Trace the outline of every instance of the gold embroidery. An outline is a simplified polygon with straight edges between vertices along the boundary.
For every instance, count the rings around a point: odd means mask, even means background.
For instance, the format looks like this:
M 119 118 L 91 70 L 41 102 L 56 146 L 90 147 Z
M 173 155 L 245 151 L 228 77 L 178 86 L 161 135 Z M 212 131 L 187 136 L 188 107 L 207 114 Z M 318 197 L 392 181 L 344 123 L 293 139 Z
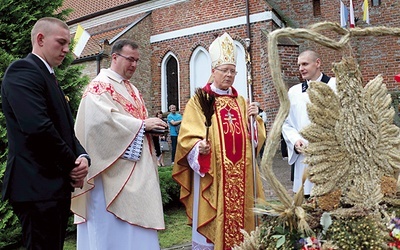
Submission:
M 223 59 L 223 62 L 230 62 L 233 64 L 235 64 L 235 60 L 234 45 L 231 40 L 230 37 L 225 37 L 221 43 Z
M 234 115 L 230 113 L 231 108 L 230 107 L 228 111 L 227 107 L 228 113 L 224 116 L 227 116 L 224 118 L 225 122 L 223 122 L 223 125 L 226 125 L 226 130 L 224 127 L 224 134 L 231 133 L 232 135 L 233 149 L 233 153 L 236 154 L 236 149 L 234 135 L 235 137 L 235 132 L 236 128 L 235 123 L 234 121 L 238 120 L 234 117 Z
M 210 55 L 212 62 L 212 67 L 214 68 L 224 64 L 231 64 L 236 65 L 236 54 L 237 56 L 236 46 L 234 43 L 233 39 L 230 37 L 228 33 L 224 33 L 223 35 L 215 39 L 211 44 L 209 48 Z
M 225 246 L 233 246 L 242 241 L 242 235 L 239 230 L 244 228 L 244 217 L 245 213 L 244 209 L 245 201 L 245 165 L 243 159 L 235 164 L 230 163 L 228 164 L 224 164 L 224 170 L 225 182 L 224 186 L 225 208 L 225 226 L 224 224 L 225 232 Z
M 242 122 L 242 118 L 240 115 L 240 109 L 235 98 L 229 97 L 218 97 L 216 101 L 216 112 L 221 122 L 221 135 L 225 143 L 222 143 L 223 150 L 222 163 L 222 174 L 221 178 L 223 187 L 224 219 L 223 225 L 224 229 L 224 235 L 223 239 L 224 249 L 230 248 L 239 243 L 243 240 L 243 234 L 239 231 L 245 227 L 245 195 L 246 173 L 246 163 L 245 159 L 246 149 L 246 126 Z M 227 151 L 233 144 L 233 154 Z M 232 137 L 232 144 L 226 145 L 227 140 L 231 141 Z

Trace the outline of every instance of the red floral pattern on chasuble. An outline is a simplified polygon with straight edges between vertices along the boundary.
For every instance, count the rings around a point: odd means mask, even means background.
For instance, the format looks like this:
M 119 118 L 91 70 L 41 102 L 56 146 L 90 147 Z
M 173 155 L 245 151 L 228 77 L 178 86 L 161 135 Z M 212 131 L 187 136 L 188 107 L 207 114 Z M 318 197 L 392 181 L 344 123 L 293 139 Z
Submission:
M 246 154 L 246 126 L 242 122 L 242 118 L 241 111 L 236 99 L 229 96 L 221 96 L 216 99 L 216 112 L 220 134 L 222 156 L 221 176 L 223 185 L 224 213 L 224 249 L 229 249 L 235 245 L 243 241 L 243 236 L 239 229 L 244 229 L 245 201 Z
M 129 113 L 134 117 L 143 120 L 147 118 L 147 111 L 144 104 L 144 101 L 141 95 L 137 96 L 134 91 L 128 80 L 123 80 L 124 84 L 129 94 L 133 99 L 133 103 L 122 95 L 120 93 L 116 92 L 112 84 L 98 81 L 94 81 L 90 83 L 83 96 L 84 99 L 88 92 L 95 94 L 100 95 L 107 92 L 111 95 L 112 99 L 118 103 L 123 107 L 125 111 Z

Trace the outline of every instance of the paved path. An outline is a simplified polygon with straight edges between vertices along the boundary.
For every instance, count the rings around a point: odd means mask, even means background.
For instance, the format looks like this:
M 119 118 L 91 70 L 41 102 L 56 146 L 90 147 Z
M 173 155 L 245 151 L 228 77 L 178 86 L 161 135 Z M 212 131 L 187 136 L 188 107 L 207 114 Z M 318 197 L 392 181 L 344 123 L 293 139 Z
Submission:
M 277 178 L 286 189 L 290 195 L 293 195 L 292 186 L 293 188 L 293 183 L 290 179 L 291 172 L 291 168 L 287 161 L 287 159 L 282 159 L 282 157 L 280 151 L 278 151 L 275 155 L 274 159 L 273 160 L 273 171 Z M 270 199 L 277 199 L 277 198 L 273 190 L 267 182 L 264 182 L 264 188 L 266 195 L 267 200 Z
M 192 249 L 191 244 L 191 242 L 185 244 L 174 246 L 169 248 L 165 248 L 161 250 L 188 250 Z

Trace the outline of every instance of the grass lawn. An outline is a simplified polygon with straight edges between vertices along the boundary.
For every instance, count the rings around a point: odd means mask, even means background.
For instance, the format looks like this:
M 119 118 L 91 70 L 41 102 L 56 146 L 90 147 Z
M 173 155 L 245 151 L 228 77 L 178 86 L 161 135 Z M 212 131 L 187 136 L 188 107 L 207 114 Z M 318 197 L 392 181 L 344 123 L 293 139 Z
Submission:
M 66 238 L 64 245 L 64 250 L 76 250 L 76 236 L 74 235 L 75 236 L 70 236 Z
M 175 245 L 179 245 L 184 243 L 191 242 L 191 227 L 186 224 L 187 219 L 184 208 L 180 207 L 181 208 L 171 208 L 164 211 L 165 224 L 166 228 L 165 230 L 159 232 L 159 239 L 161 248 L 165 248 L 170 247 Z
M 186 224 L 186 217 L 185 212 L 183 207 L 178 208 L 174 207 L 173 208 L 169 208 L 164 211 L 165 224 L 166 228 L 165 230 L 159 232 L 159 241 L 162 248 L 167 248 L 176 245 L 185 244 L 183 243 L 191 242 L 191 227 Z M 76 250 L 76 239 L 75 235 L 74 235 L 67 238 L 64 245 L 64 250 Z

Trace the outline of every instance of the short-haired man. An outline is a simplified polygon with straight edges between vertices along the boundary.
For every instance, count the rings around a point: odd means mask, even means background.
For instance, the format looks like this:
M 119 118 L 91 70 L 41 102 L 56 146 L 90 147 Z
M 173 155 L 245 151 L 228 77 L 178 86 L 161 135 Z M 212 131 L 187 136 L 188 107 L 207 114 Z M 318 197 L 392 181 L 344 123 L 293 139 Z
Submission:
M 327 83 L 336 92 L 336 79 L 332 77 L 329 77 L 321 72 L 321 60 L 318 54 L 314 51 L 310 50 L 306 50 L 299 55 L 298 60 L 299 70 L 302 77 L 305 81 L 295 85 L 289 89 L 288 94 L 290 102 L 290 108 L 288 116 L 282 127 L 282 133 L 287 145 L 288 155 L 288 162 L 290 165 L 294 165 L 294 169 L 293 192 L 298 192 L 302 184 L 302 176 L 307 165 L 303 163 L 305 157 L 303 153 L 304 147 L 306 147 L 308 143 L 300 134 L 301 129 L 310 124 L 310 121 L 307 112 L 307 104 L 310 102 L 307 90 L 310 81 L 318 81 Z M 307 199 L 310 195 L 313 184 L 307 179 L 304 184 L 304 194 Z
M 65 97 L 54 75 L 54 68 L 60 65 L 68 53 L 71 40 L 69 28 L 65 22 L 53 17 L 44 17 L 37 21 L 31 31 L 32 52 L 26 57 L 11 64 L 5 73 L 2 85 L 2 107 L 6 121 L 8 141 L 8 159 L 3 181 L 2 200 L 8 199 L 22 226 L 23 244 L 26 249 L 47 249 L 62 250 L 70 214 L 71 194 L 75 187 L 81 187 L 85 176 L 88 172 L 89 159 L 85 150 L 75 136 L 73 118 Z
M 108 249 L 159 249 L 157 230 L 164 229 L 164 222 L 162 202 L 158 176 L 157 159 L 155 154 L 150 131 L 166 129 L 167 125 L 164 121 L 156 117 L 149 118 L 145 104 L 137 88 L 129 81 L 136 70 L 140 57 L 138 45 L 131 40 L 123 39 L 118 41 L 112 46 L 110 68 L 101 70 L 98 76 L 92 80 L 84 92 L 78 111 L 76 122 L 76 134 L 92 155 L 92 165 L 89 170 L 88 178 L 82 190 L 78 190 L 74 193 L 72 201 L 72 209 L 75 214 L 75 222 L 78 223 L 77 230 L 77 249 L 91 250 Z
M 174 163 L 175 156 L 177 144 L 177 140 L 179 133 L 179 129 L 182 119 L 182 115 L 178 112 L 177 111 L 176 106 L 172 104 L 169 107 L 170 114 L 168 114 L 167 119 L 169 127 L 170 136 L 171 140 L 171 161 L 173 165 Z

